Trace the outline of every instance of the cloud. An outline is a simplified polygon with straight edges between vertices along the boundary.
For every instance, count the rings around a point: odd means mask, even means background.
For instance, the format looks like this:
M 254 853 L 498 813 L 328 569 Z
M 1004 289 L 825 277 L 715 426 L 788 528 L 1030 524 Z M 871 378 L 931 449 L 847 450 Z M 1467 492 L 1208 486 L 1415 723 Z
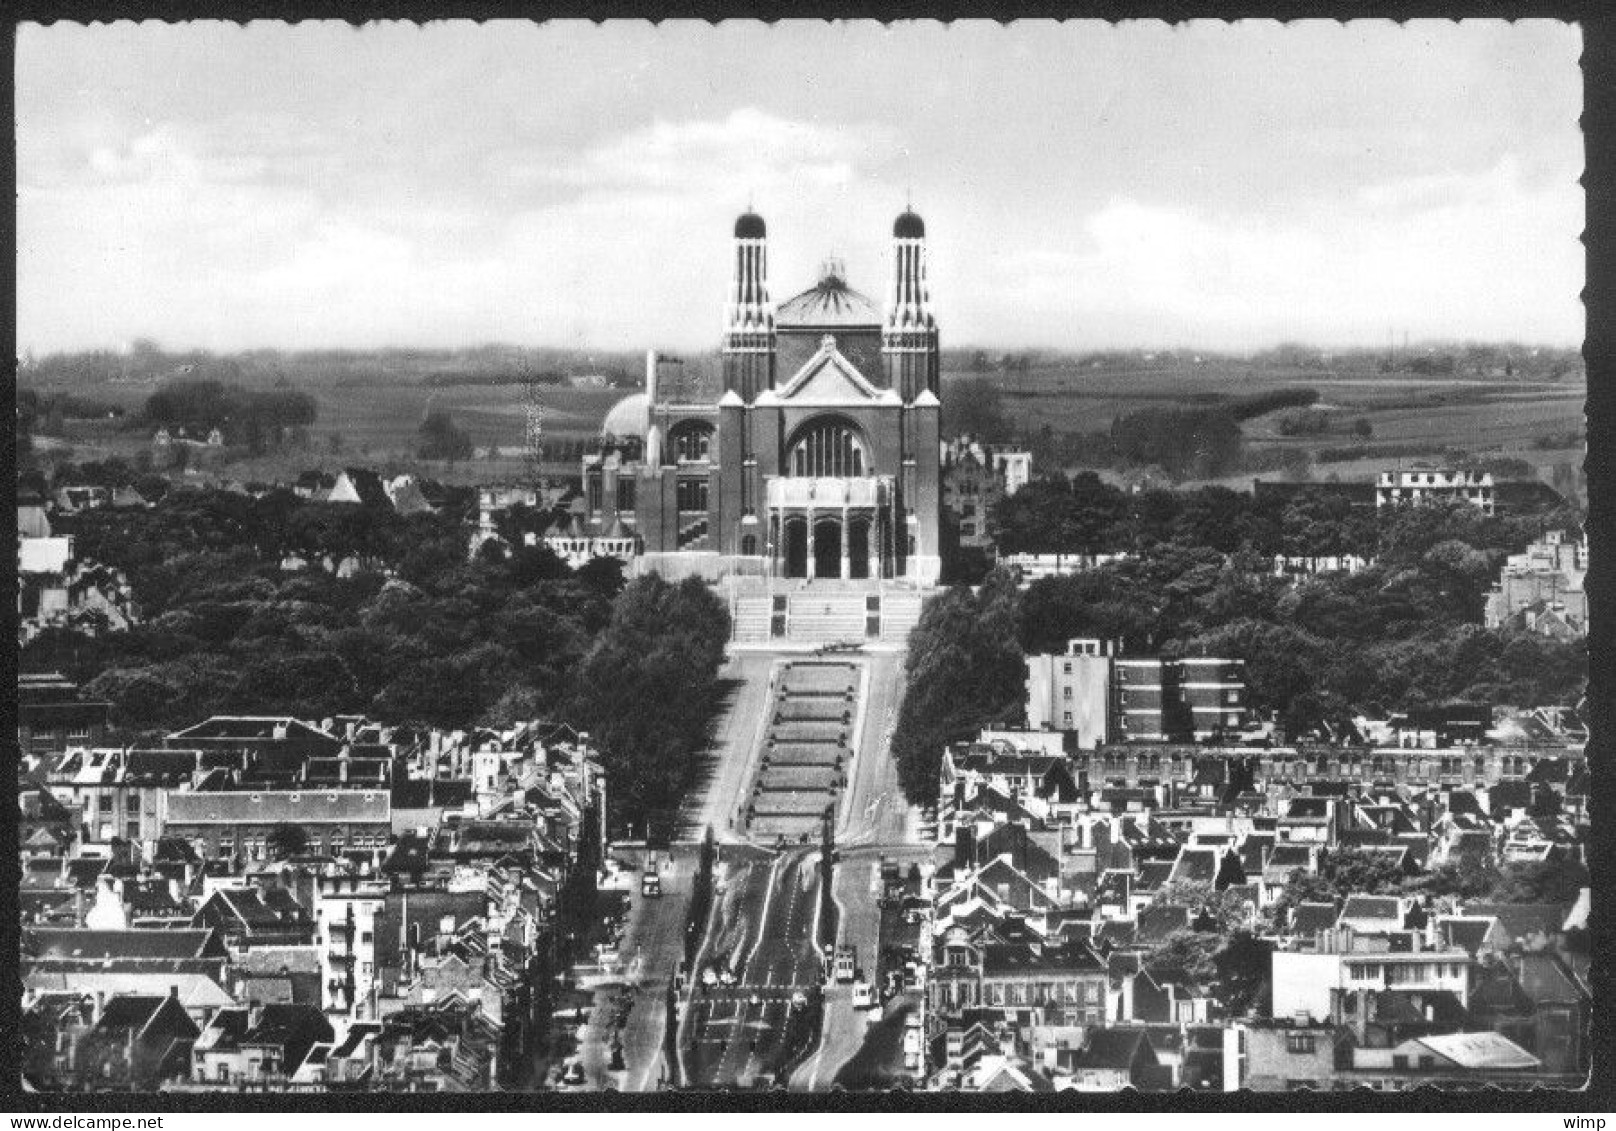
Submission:
M 979 249 L 961 249 L 991 265 L 985 308 L 968 316 L 979 325 L 1042 342 L 1062 318 L 1089 341 L 1125 344 L 1181 343 L 1243 349 L 1291 336 L 1341 345 L 1379 342 L 1392 325 L 1415 335 L 1574 341 L 1581 337 L 1582 309 L 1575 290 L 1555 281 L 1581 277 L 1582 194 L 1570 175 L 1535 186 L 1525 185 L 1514 162 L 1507 160 L 1484 172 L 1412 178 L 1366 186 L 1321 217 L 1283 218 L 1261 212 L 1215 216 L 1166 202 L 1116 198 L 1065 232 L 1052 235 L 1045 247 L 1003 257 Z
M 503 163 L 491 152 L 484 161 L 504 169 L 502 185 L 471 176 L 452 191 L 397 172 L 390 183 L 374 169 L 366 193 L 352 192 L 353 177 L 331 166 L 356 160 L 336 140 L 266 116 L 201 130 L 158 124 L 117 145 L 80 146 L 79 158 L 56 161 L 73 175 L 24 186 L 19 198 L 19 318 L 25 341 L 103 341 L 157 333 L 180 345 L 428 344 L 501 340 L 692 346 L 718 338 L 731 222 L 747 191 L 788 221 L 776 242 L 777 286 L 809 285 L 817 258 L 851 237 L 849 227 L 874 235 L 891 204 L 866 171 L 890 138 L 878 127 L 838 129 L 743 108 L 720 118 L 652 122 L 575 152 Z M 93 302 L 63 304 L 62 293 L 93 296 Z

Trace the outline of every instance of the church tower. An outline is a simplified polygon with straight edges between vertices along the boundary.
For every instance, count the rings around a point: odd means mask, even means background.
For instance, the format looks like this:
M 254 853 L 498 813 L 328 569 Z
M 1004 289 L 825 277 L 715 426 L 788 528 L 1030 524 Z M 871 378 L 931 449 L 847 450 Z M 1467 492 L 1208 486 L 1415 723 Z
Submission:
M 941 509 L 939 431 L 940 403 L 938 399 L 940 360 L 938 332 L 931 308 L 926 272 L 925 227 L 922 218 L 908 208 L 895 219 L 893 230 L 893 276 L 887 300 L 882 337 L 883 371 L 887 387 L 897 392 L 901 401 L 900 422 L 901 475 L 899 488 L 904 527 L 898 548 L 906 574 L 930 585 L 939 578 L 941 558 L 939 532 Z
M 906 209 L 895 221 L 893 232 L 893 272 L 887 300 L 882 342 L 883 365 L 887 386 L 897 391 L 905 404 L 911 404 L 923 390 L 938 394 L 938 339 L 935 321 L 931 311 L 926 271 L 924 221 L 911 210 Z
M 767 278 L 766 226 L 763 218 L 749 210 L 737 219 L 734 230 L 734 277 L 729 301 L 726 305 L 726 325 L 722 344 L 723 386 L 726 393 L 733 392 L 750 405 L 759 393 L 774 386 L 775 312 L 768 291 Z

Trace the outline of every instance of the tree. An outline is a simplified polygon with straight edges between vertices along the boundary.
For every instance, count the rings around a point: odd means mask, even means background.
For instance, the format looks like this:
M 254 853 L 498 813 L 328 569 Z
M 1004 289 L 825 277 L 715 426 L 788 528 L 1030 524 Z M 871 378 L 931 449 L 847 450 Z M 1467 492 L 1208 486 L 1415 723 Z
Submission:
M 1034 480 L 1015 493 L 996 501 L 991 517 L 1000 550 L 1007 553 L 1095 553 L 1120 548 L 1116 527 L 1127 511 L 1126 495 L 1091 472 L 1083 472 L 1069 479 L 1064 476 L 1045 476 Z
M 962 587 L 949 590 L 929 602 L 910 638 L 906 668 L 906 687 L 892 741 L 901 784 L 907 798 L 916 805 L 934 803 L 944 746 L 971 738 L 989 721 L 1017 719 L 1023 710 L 1025 668 L 1017 638 L 1016 606 L 1019 602 L 1015 584 L 1006 571 L 995 571 L 976 593 Z
M 1222 937 L 1214 933 L 1179 930 L 1172 933 L 1146 955 L 1144 962 L 1144 969 L 1157 979 L 1174 981 L 1194 990 L 1208 990 L 1216 975 L 1215 955 L 1222 947 Z
M 305 853 L 310 840 L 307 831 L 303 826 L 294 823 L 282 822 L 273 826 L 266 836 L 266 847 L 275 860 L 283 860 Z
M 418 457 L 427 460 L 444 460 L 452 462 L 471 458 L 473 451 L 473 444 L 468 434 L 456 426 L 447 410 L 434 408 L 429 410 L 418 429 Z
M 1506 866 L 1491 894 L 1492 900 L 1505 903 L 1539 903 L 1566 904 L 1577 900 L 1582 889 L 1591 885 L 1588 869 L 1579 861 L 1555 858 L 1547 860 Z
M 1214 976 L 1213 991 L 1232 1018 L 1250 1015 L 1267 1016 L 1270 1011 L 1270 988 L 1273 942 L 1244 929 L 1229 935 L 1224 945 L 1213 956 Z
M 580 665 L 568 714 L 581 729 L 589 730 L 602 752 L 616 800 L 614 810 L 625 822 L 642 822 L 650 812 L 674 807 L 692 781 L 720 698 L 717 676 L 729 635 L 728 611 L 703 583 L 693 577 L 673 586 L 658 575 L 649 575 L 630 582 L 613 602 L 611 619 Z

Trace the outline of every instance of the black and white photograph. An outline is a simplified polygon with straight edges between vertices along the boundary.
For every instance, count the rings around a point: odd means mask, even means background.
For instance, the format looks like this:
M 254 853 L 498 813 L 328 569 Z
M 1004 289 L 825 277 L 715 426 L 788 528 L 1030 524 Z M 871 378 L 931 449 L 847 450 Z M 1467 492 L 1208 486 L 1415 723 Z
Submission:
M 229 1109 L 447 1096 L 469 1110 L 504 1092 L 539 1110 L 563 1096 L 769 1096 L 784 1110 L 823 1094 L 1132 1094 L 1411 1093 L 1578 1091 L 1596 1069 L 1590 784 L 1589 523 L 1582 28 L 1559 20 L 604 21 L 22 23 L 15 37 L 18 1091 L 49 1098 L 165 1096 Z

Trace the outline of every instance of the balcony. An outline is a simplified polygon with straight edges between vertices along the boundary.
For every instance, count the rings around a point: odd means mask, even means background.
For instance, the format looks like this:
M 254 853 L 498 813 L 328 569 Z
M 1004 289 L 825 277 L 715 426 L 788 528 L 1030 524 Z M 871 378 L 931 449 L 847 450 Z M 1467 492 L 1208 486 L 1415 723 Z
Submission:
M 820 478 L 775 477 L 767 481 L 767 503 L 770 508 L 833 510 L 844 508 L 873 508 L 884 505 L 890 497 L 890 477 Z

